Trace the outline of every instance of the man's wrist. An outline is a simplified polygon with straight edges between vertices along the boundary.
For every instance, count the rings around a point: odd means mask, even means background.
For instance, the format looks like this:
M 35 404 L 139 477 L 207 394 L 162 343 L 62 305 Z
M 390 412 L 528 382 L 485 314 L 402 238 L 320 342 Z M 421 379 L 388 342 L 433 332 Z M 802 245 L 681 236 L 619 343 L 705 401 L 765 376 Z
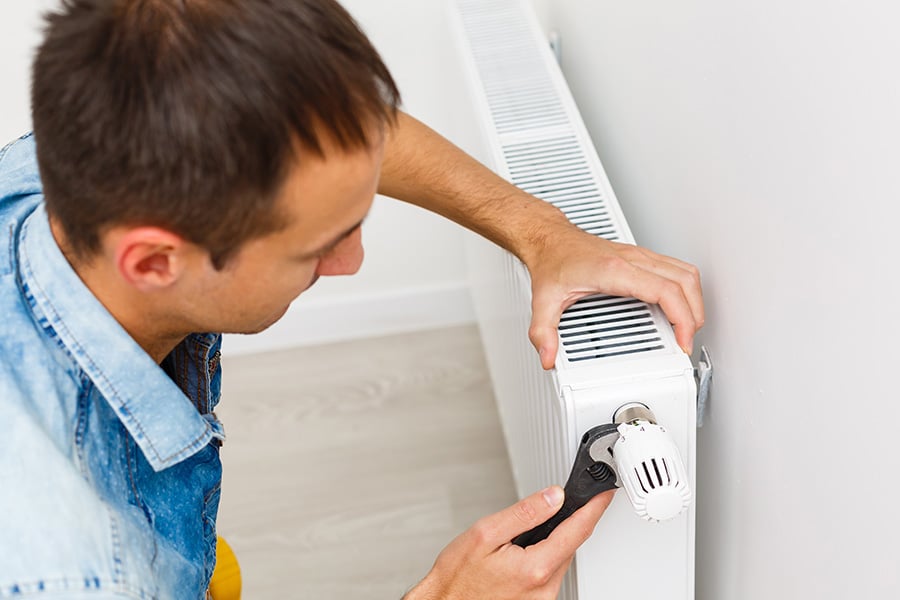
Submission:
M 555 240 L 558 240 L 561 234 L 569 233 L 574 226 L 568 219 L 563 212 L 550 204 L 530 196 L 530 203 L 521 213 L 522 220 L 517 233 L 511 234 L 512 246 L 511 250 L 530 270 L 552 246 Z

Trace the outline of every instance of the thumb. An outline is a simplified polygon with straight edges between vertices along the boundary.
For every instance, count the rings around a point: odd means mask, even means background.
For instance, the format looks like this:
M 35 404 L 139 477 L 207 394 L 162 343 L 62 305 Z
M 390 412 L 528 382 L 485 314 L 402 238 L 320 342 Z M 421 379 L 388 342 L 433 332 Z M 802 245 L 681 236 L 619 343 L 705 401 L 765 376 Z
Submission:
M 558 327 L 562 313 L 562 307 L 546 298 L 541 298 L 536 294 L 532 302 L 532 317 L 529 332 L 529 339 L 539 354 L 542 367 L 547 370 L 554 367 L 558 346 Z
M 557 513 L 563 503 L 564 497 L 564 490 L 559 486 L 552 486 L 527 497 L 507 508 L 486 518 L 482 523 L 484 532 L 488 532 L 487 541 L 495 547 L 499 547 L 510 542 L 516 536 L 541 524 Z

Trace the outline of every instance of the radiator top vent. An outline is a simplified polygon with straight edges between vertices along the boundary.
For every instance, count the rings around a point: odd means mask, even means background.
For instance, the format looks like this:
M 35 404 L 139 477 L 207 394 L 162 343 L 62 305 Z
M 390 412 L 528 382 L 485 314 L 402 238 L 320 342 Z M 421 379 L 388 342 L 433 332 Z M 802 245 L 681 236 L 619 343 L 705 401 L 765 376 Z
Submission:
M 578 301 L 563 314 L 559 328 L 560 336 L 565 354 L 570 362 L 625 355 L 665 349 L 665 347 L 648 306 L 639 300 L 607 296 L 592 296 Z
M 493 146 L 497 171 L 517 186 L 560 209 L 572 223 L 588 233 L 613 241 L 632 243 L 632 237 L 570 93 L 546 41 L 534 32 L 539 31 L 518 0 L 458 0 L 459 10 L 489 117 L 489 137 Z M 571 363 L 665 350 L 667 344 L 656 323 L 664 324 L 659 311 L 638 300 L 595 295 L 579 301 L 564 313 L 559 330 L 564 357 Z
M 570 135 L 561 137 L 554 137 L 544 140 L 503 144 L 503 151 L 509 173 L 509 179 L 520 188 L 552 204 L 564 212 L 569 220 L 587 232 L 618 242 L 620 237 L 599 189 L 584 152 L 576 138 Z

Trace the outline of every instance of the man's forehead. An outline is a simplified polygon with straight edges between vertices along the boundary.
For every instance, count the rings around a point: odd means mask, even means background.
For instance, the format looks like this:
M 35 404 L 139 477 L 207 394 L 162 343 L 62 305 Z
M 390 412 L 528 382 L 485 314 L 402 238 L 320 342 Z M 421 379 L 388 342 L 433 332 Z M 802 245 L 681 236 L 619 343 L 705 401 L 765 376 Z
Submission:
M 284 178 L 276 204 L 288 228 L 294 223 L 307 234 L 326 235 L 326 230 L 330 231 L 332 237 L 356 226 L 366 215 L 376 190 L 386 136 L 383 128 L 373 131 L 370 144 L 347 149 L 341 147 L 333 140 L 323 145 L 321 154 L 307 149 L 297 148 L 298 154 L 293 157 Z M 319 238 L 318 243 L 325 244 L 327 240 Z
M 369 118 L 360 120 L 361 135 L 352 137 L 341 131 L 327 126 L 321 123 L 317 123 L 314 128 L 315 136 L 313 143 L 306 142 L 299 135 L 293 135 L 292 139 L 295 157 L 301 161 L 306 156 L 312 155 L 321 158 L 327 158 L 344 154 L 355 154 L 361 152 L 376 152 L 381 150 L 386 142 L 389 129 L 393 127 L 392 123 L 381 118 Z

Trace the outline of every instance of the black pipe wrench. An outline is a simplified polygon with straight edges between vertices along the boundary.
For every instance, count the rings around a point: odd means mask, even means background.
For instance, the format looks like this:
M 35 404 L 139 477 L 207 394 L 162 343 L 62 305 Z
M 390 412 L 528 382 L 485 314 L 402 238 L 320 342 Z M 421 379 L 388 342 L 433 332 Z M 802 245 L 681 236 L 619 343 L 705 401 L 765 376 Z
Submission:
M 583 436 L 577 452 L 572 471 L 564 487 L 565 497 L 563 505 L 557 513 L 544 523 L 514 538 L 511 542 L 523 548 L 537 543 L 548 537 L 553 530 L 564 520 L 598 494 L 619 487 L 619 479 L 612 452 L 613 446 L 619 438 L 616 424 L 608 423 L 591 428 Z

